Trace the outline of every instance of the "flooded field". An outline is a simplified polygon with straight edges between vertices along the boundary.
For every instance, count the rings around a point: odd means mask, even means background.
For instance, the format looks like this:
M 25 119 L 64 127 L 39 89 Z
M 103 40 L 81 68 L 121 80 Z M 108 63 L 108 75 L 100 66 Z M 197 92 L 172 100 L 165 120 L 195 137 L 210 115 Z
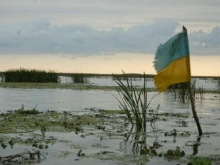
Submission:
M 184 103 L 178 99 L 170 92 L 166 92 L 155 96 L 150 105 L 147 112 L 147 132 L 137 132 L 131 129 L 131 125 L 127 119 L 124 111 L 120 111 L 117 99 L 119 96 L 115 90 L 82 90 L 60 89 L 32 89 L 10 88 L 0 88 L 0 127 L 1 125 L 0 140 L 1 144 L 0 151 L 0 161 L 4 164 L 15 164 L 19 162 L 30 164 L 52 165 L 57 164 L 76 164 L 80 165 L 89 164 L 101 164 L 108 165 L 113 164 L 122 165 L 163 164 L 167 165 L 186 164 L 199 164 L 203 163 L 210 164 L 220 164 L 220 94 L 216 93 L 204 93 L 202 100 L 200 95 L 196 94 L 195 104 L 199 119 L 204 133 L 202 137 L 198 137 L 197 128 L 192 115 L 191 106 L 187 99 Z M 199 82 L 204 88 L 208 89 L 215 88 L 215 83 L 203 81 Z M 148 99 L 152 98 L 158 92 L 148 92 Z M 5 159 L 10 155 L 18 156 L 12 161 L 8 160 L 12 157 Z M 33 159 L 29 159 L 30 151 L 33 155 Z M 155 111 L 158 105 L 160 105 L 159 112 Z M 21 157 L 27 157 L 23 161 Z M 95 84 L 95 80 L 91 83 Z

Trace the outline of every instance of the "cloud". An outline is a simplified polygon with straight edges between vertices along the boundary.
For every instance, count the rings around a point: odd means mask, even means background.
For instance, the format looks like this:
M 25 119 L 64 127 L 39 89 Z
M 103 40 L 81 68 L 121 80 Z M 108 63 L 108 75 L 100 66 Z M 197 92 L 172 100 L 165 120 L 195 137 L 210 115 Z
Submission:
M 211 32 L 205 32 L 202 30 L 200 30 L 196 32 L 192 32 L 189 36 L 189 40 L 191 51 L 193 54 L 202 55 L 220 55 L 220 27 L 216 26 L 217 27 L 213 28 Z
M 179 23 L 171 19 L 158 19 L 151 24 L 145 25 L 145 24 L 133 26 L 127 29 L 121 28 L 113 28 L 110 30 L 100 30 L 92 28 L 88 26 L 77 25 L 73 24 L 69 25 L 52 25 L 48 20 L 39 20 L 24 22 L 19 22 L 2 26 L 0 28 L 0 53 L 3 54 L 58 54 L 72 54 L 79 55 L 108 54 L 125 52 L 130 53 L 155 53 L 159 44 L 164 42 L 175 34 Z M 189 35 L 190 43 L 193 45 L 189 48 L 192 48 L 191 54 L 195 53 L 202 54 L 206 53 L 209 54 L 214 54 L 219 53 L 219 27 L 215 27 L 209 34 L 203 31 L 194 32 Z

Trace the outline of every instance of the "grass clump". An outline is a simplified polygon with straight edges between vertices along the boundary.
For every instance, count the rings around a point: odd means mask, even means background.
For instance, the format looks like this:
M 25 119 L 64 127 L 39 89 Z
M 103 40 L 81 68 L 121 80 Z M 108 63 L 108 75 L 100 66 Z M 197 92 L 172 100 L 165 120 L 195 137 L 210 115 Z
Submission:
M 39 83 L 51 82 L 58 83 L 58 74 L 53 71 L 49 71 L 49 72 L 43 70 L 39 70 L 33 69 L 32 70 L 20 68 L 21 69 L 13 69 L 7 70 L 4 74 L 5 83 L 6 82 L 13 82 L 20 83 L 24 82 Z
M 171 149 L 166 152 L 164 156 L 169 159 L 178 159 L 184 156 L 185 156 L 185 152 L 180 150 L 180 147 L 177 146 L 175 150 L 171 150 Z
M 148 104 L 147 99 L 146 79 L 145 74 L 144 77 L 144 82 L 143 87 L 140 88 L 134 87 L 131 80 L 129 81 L 128 77 L 125 76 L 126 83 L 125 85 L 119 77 L 115 77 L 115 81 L 118 85 L 119 86 L 118 90 L 117 90 L 121 98 L 121 100 L 117 99 L 118 100 L 120 104 L 119 107 L 120 109 L 125 111 L 125 113 L 133 127 L 135 124 L 137 132 L 138 131 L 142 131 L 146 132 L 146 115 L 147 109 L 152 99 L 151 99 Z M 133 119 L 134 117 L 134 121 Z
M 15 111 L 16 114 L 27 114 L 25 115 L 32 114 L 32 115 L 35 114 L 39 114 L 40 112 L 34 108 L 36 108 L 36 106 L 31 110 L 24 110 L 24 106 L 22 103 L 22 107 L 20 109 L 16 110 Z

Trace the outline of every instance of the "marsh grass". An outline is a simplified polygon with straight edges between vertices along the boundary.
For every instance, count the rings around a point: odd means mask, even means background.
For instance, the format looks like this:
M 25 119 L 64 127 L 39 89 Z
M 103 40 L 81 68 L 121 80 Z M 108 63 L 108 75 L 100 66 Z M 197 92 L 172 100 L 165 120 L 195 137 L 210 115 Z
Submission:
M 216 88 L 218 93 L 220 93 L 220 77 L 216 77 L 218 78 L 215 78 L 216 82 Z
M 5 78 L 4 74 L 0 74 L 1 82 L 4 82 L 4 78 Z
M 74 74 L 72 77 L 72 82 L 75 83 L 88 83 L 88 81 L 83 74 Z
M 36 109 L 37 105 L 31 110 L 26 110 L 25 111 L 24 106 L 22 103 L 22 107 L 20 109 L 16 110 L 15 111 L 16 114 L 31 115 L 29 114 L 33 115 L 41 113 L 37 110 Z
M 199 87 L 197 91 L 198 95 L 199 93 L 199 98 L 201 101 L 205 99 L 204 96 L 204 88 L 203 87 Z
M 135 124 L 137 132 L 138 131 L 142 131 L 146 132 L 146 121 L 147 123 L 146 113 L 150 103 L 151 102 L 153 98 L 148 102 L 147 93 L 146 82 L 146 78 L 144 73 L 144 82 L 143 87 L 140 88 L 133 86 L 132 82 L 128 77 L 124 76 L 125 83 L 123 83 L 121 79 L 119 77 L 115 77 L 115 81 L 118 85 L 119 87 L 117 90 L 121 98 L 121 100 L 117 99 L 120 105 L 119 106 L 120 109 L 125 111 L 125 113 L 128 119 L 132 125 L 132 129 Z
M 48 71 L 32 69 L 31 70 L 22 68 L 18 69 L 13 69 L 7 70 L 4 74 L 5 82 L 16 82 L 20 83 L 24 82 L 39 83 L 51 82 L 58 83 L 58 74 L 56 72 L 52 71 L 46 72 Z
M 169 89 L 173 94 L 175 97 L 175 99 L 177 99 L 184 103 L 185 102 L 188 100 L 189 100 L 189 93 L 188 86 L 188 82 L 184 83 L 180 83 L 174 84 L 169 87 Z M 191 84 L 191 91 L 192 89 L 193 98 L 195 98 L 196 88 L 196 81 L 194 80 Z

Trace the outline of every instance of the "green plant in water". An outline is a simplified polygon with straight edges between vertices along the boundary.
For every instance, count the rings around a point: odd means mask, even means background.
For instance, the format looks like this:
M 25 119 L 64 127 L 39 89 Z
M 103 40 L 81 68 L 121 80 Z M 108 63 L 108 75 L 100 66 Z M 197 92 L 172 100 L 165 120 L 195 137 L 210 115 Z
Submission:
M 132 81 L 126 76 L 124 76 L 125 78 L 126 83 L 123 83 L 120 78 L 119 79 L 116 75 L 115 80 L 119 87 L 117 90 L 121 98 L 121 100 L 120 100 L 116 98 L 119 102 L 120 103 L 119 107 L 120 109 L 125 111 L 125 113 L 128 118 L 128 119 L 132 125 L 132 129 L 135 124 L 137 132 L 138 131 L 142 131 L 146 132 L 146 113 L 150 103 L 152 100 L 156 95 L 149 101 L 149 104 L 147 101 L 147 97 L 146 80 L 145 73 L 144 76 L 144 82 L 143 87 L 139 88 L 133 86 Z M 124 75 L 126 74 L 123 71 Z M 134 122 L 133 120 L 134 117 Z
M 2 74 L 0 75 L 1 79 L 1 82 L 4 82 L 4 78 L 5 78 L 4 74 Z
M 188 82 L 184 83 L 180 83 L 174 84 L 169 87 L 170 91 L 174 94 L 175 98 L 179 99 L 180 101 L 184 103 L 185 101 L 189 99 L 188 83 Z M 196 82 L 195 80 L 191 83 L 191 87 L 192 93 L 195 99 L 196 87 Z
M 220 77 L 216 77 L 218 78 L 215 78 L 216 82 L 216 87 L 219 94 L 220 92 Z
M 198 157 L 194 159 L 192 163 L 192 165 L 211 165 L 212 163 L 211 159 L 209 158 Z
M 197 91 L 198 91 L 199 96 L 200 100 L 203 100 L 204 99 L 204 95 L 202 94 L 204 94 L 204 90 L 203 87 L 199 87 Z
M 46 130 L 46 126 L 44 125 L 42 125 L 41 128 L 41 132 L 43 136 L 44 138 L 45 136 Z
M 171 150 L 171 149 L 167 151 L 164 155 L 166 158 L 171 159 L 178 159 L 184 156 L 185 156 L 185 152 L 180 150 L 180 147 L 177 146 L 175 150 Z
M 20 109 L 16 110 L 15 111 L 16 114 L 27 114 L 25 115 L 32 114 L 39 114 L 40 112 L 39 111 L 35 109 L 37 105 L 31 110 L 26 110 L 25 111 L 24 106 L 22 103 L 22 107 Z

